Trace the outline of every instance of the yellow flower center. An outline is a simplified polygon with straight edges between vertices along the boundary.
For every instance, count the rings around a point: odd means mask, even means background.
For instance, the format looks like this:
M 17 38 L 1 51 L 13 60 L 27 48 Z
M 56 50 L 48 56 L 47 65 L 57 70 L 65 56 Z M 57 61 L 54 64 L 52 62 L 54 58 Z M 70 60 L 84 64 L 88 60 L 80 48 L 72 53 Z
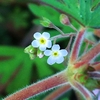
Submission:
M 57 57 L 58 55 L 59 57 L 59 53 L 56 51 L 57 52 L 53 52 L 53 56 Z
M 42 38 L 41 37 L 39 41 L 41 45 L 42 44 L 45 44 L 46 43 L 46 39 Z

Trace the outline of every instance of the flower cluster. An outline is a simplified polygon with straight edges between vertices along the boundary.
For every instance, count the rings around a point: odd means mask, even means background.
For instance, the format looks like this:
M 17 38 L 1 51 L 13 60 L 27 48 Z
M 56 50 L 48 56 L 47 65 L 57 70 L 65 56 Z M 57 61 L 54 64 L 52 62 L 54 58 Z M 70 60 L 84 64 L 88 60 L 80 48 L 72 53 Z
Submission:
M 52 43 L 50 39 L 50 34 L 47 32 L 43 32 L 43 34 L 42 34 L 38 32 L 37 32 L 32 36 L 36 39 L 34 40 L 33 40 L 31 44 L 34 48 L 38 48 L 40 51 L 44 52 L 45 57 L 46 56 L 50 56 L 49 57 L 47 61 L 48 64 L 51 65 L 55 63 L 58 63 L 59 64 L 63 62 L 64 61 L 64 57 L 68 54 L 67 50 L 63 49 L 60 50 L 60 46 L 58 44 L 54 44 L 52 47 Z M 48 48 L 51 48 L 51 50 L 46 49 Z
M 38 48 L 42 51 L 46 50 L 46 48 L 50 48 L 52 44 L 49 38 L 50 38 L 50 34 L 46 32 L 42 32 L 44 33 L 42 34 L 38 32 L 37 31 L 34 35 L 34 38 L 37 39 L 32 41 L 32 46 L 36 48 L 40 47 Z

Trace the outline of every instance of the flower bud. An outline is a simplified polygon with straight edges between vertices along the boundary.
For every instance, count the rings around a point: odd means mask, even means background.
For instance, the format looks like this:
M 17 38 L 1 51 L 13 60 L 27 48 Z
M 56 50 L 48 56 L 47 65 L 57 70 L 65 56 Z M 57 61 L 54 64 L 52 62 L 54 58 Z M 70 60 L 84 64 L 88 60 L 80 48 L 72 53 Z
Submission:
M 51 27 L 51 23 L 52 24 L 50 20 L 44 17 L 43 16 L 43 20 L 41 20 L 40 24 L 41 22 L 41 26 L 42 25 L 45 27 Z
M 27 53 L 34 53 L 35 49 L 32 45 L 30 45 L 24 49 L 24 52 Z
M 29 54 L 30 58 L 33 59 L 37 56 L 36 55 L 37 49 L 32 46 L 33 45 L 30 45 L 24 49 L 24 52 Z
M 41 58 L 44 56 L 43 52 L 38 49 L 37 51 L 37 55 L 40 59 Z
M 60 22 L 65 25 L 70 25 L 70 23 L 69 19 L 65 14 L 61 14 L 60 17 Z
M 39 56 L 37 57 L 42 58 L 44 56 L 43 51 L 42 52 L 39 48 L 35 48 L 31 45 L 29 45 L 29 46 L 25 48 L 24 52 L 29 54 L 30 59 L 32 59 L 32 61 L 35 57 Z
M 36 55 L 30 54 L 29 55 L 30 59 L 33 59 L 31 60 L 35 59 Z

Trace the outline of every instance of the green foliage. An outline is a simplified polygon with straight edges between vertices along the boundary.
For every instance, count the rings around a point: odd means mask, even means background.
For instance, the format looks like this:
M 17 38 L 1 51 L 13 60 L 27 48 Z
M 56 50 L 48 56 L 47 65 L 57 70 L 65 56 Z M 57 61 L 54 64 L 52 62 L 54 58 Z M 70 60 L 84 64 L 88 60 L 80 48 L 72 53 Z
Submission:
M 96 8 L 99 4 L 100 2 L 100 0 L 93 0 L 92 9 Z
M 27 11 L 23 11 L 23 13 L 19 7 L 16 7 L 9 17 L 11 17 L 8 19 L 12 20 L 13 24 L 14 22 L 14 27 L 17 29 L 22 28 L 20 27 L 26 28 L 28 25 L 27 18 L 29 17 L 29 13 Z
M 46 61 L 47 61 L 47 58 L 45 57 L 41 58 L 43 59 L 38 58 L 38 57 L 33 60 L 30 60 L 29 55 L 24 53 L 24 49 L 16 47 L 14 47 L 0 46 L 0 85 L 4 84 L 8 82 L 13 75 L 14 77 L 10 82 L 5 90 L 8 94 L 12 93 L 17 90 L 24 87 L 34 81 L 34 82 L 38 80 L 36 79 L 41 79 L 45 77 L 49 76 L 59 71 L 64 69 L 66 67 L 62 64 L 54 64 L 53 66 L 49 66 Z M 100 10 L 100 5 L 99 7 L 100 0 L 41 0 L 44 2 L 51 5 L 61 11 L 58 11 L 53 8 L 49 6 L 43 5 L 29 4 L 29 8 L 36 17 L 36 19 L 32 21 L 36 24 L 39 25 L 42 20 L 43 22 L 42 18 L 44 17 L 48 19 L 54 24 L 59 27 L 62 31 L 66 33 L 72 32 L 75 30 L 73 30 L 68 26 L 62 25 L 59 18 L 62 13 L 67 14 L 72 24 L 77 28 L 79 28 L 81 24 L 82 25 L 88 27 L 96 28 L 100 28 L 100 23 L 99 16 L 100 18 L 100 13 L 98 13 Z M 15 7 L 13 11 L 7 16 L 13 24 L 15 29 L 19 29 L 21 27 L 26 28 L 28 27 L 28 23 L 27 19 L 29 18 L 29 13 L 26 11 L 22 11 L 20 8 L 16 7 Z M 48 31 L 51 35 L 51 37 L 59 34 L 60 33 L 55 30 L 51 30 L 47 29 L 46 31 Z M 5 19 L 3 15 L 4 14 L 0 15 L 0 22 L 2 23 L 6 23 L 6 17 Z M 86 44 L 84 43 L 81 48 L 80 55 L 84 51 Z M 92 40 L 95 38 L 93 37 L 95 36 L 91 35 L 88 37 Z M 65 95 L 65 98 L 61 98 L 61 100 L 69 100 Z M 46 27 L 48 24 L 48 23 L 44 23 Z M 7 44 L 9 40 L 9 37 L 5 37 L 8 39 Z M 0 95 L 0 100 L 2 97 L 2 95 Z M 29 99 L 32 100 L 37 100 L 35 99 Z M 40 95 L 39 98 L 38 100 L 40 100 Z M 2 26 L 0 29 L 2 30 Z M 89 34 L 85 35 L 88 36 Z M 3 31 L 5 31 L 4 28 Z M 89 46 L 88 50 L 90 48 Z M 98 60 L 100 58 L 99 56 Z M 13 74 L 16 73 L 15 75 Z
M 100 6 L 96 8 L 95 9 L 92 13 L 91 18 L 91 22 L 88 24 L 92 26 L 90 27 L 99 28 L 100 28 L 100 20 L 99 19 L 100 15 L 99 10 L 100 12 Z
M 63 30 L 63 32 L 68 33 L 74 31 L 68 26 L 62 25 L 60 22 L 60 14 L 61 16 L 60 12 L 59 12 L 52 8 L 48 6 L 39 5 L 41 6 L 39 6 L 35 4 L 29 4 L 29 9 L 33 12 L 31 13 L 35 14 L 38 18 L 33 21 L 34 23 L 39 25 L 41 22 L 42 21 L 43 23 L 42 17 L 44 17 L 51 21 L 53 24 L 59 27 L 60 27 L 61 30 Z M 51 33 L 51 36 L 56 36 L 54 35 L 58 34 L 60 33 L 54 30 L 49 30 L 47 31 Z M 79 25 L 75 20 L 71 19 L 71 23 L 76 27 L 79 28 Z
M 88 24 L 91 20 L 91 10 L 90 12 L 91 4 L 91 0 L 80 0 L 80 16 L 82 20 L 82 22 L 84 25 L 88 25 Z
M 42 59 L 38 58 L 38 57 L 33 60 L 30 60 L 29 56 L 27 56 L 29 55 L 24 53 L 24 49 L 20 48 L 14 47 L 1 46 L 0 49 L 0 77 L 1 75 L 0 80 L 0 84 L 6 84 L 6 83 L 8 84 L 6 89 L 5 91 L 9 94 L 10 94 L 21 88 L 22 88 L 31 83 L 31 79 L 33 78 L 33 81 L 37 81 L 37 79 L 40 79 L 48 76 L 51 75 L 56 72 L 60 70 L 64 69 L 64 65 L 60 64 L 60 65 L 55 64 L 55 65 L 51 67 L 52 66 L 49 66 L 46 62 L 47 58 L 45 57 Z M 55 70 L 55 71 L 52 70 L 56 69 Z M 33 69 L 35 70 L 32 70 Z
M 31 73 L 32 65 L 33 61 L 30 60 L 28 56 L 28 55 L 23 52 L 23 49 L 19 48 L 11 47 L 0 46 L 0 70 L 1 79 L 0 84 L 4 84 L 10 80 L 10 84 L 8 85 L 7 90 L 6 88 L 7 93 L 11 93 L 25 86 L 30 83 Z M 11 80 L 10 78 L 13 76 L 13 77 Z
M 31 24 L 31 20 L 34 18 L 30 16 L 32 15 L 31 13 L 27 7 L 26 3 L 25 5 L 25 0 L 22 2 L 21 3 L 22 0 L 19 1 L 21 2 L 11 0 L 5 0 L 7 1 L 1 0 L 0 3 L 0 44 L 11 45 L 13 44 L 14 46 L 16 42 L 17 44 L 23 36 L 24 38 L 24 36 L 28 31 L 25 30 L 29 30 L 31 25 L 29 24 Z
M 93 1 L 91 0 L 63 0 L 59 1 L 55 0 L 56 1 L 52 0 L 42 0 L 42 1 L 47 3 L 53 6 L 67 14 L 72 17 L 82 25 L 85 26 L 89 27 L 98 28 L 100 27 L 100 20 L 98 20 L 100 15 L 100 13 L 98 13 L 100 10 L 100 6 L 96 7 L 98 3 L 100 3 L 100 1 L 98 0 Z M 95 7 L 95 8 L 92 12 L 92 7 Z
M 59 15 L 61 14 L 52 8 L 48 6 L 41 6 L 43 5 L 39 6 L 35 4 L 29 4 L 29 8 L 32 12 L 32 13 L 41 18 L 43 17 L 47 18 L 56 25 L 59 26 L 62 24 L 59 22 Z M 52 16 L 52 17 L 51 18 L 51 16 Z

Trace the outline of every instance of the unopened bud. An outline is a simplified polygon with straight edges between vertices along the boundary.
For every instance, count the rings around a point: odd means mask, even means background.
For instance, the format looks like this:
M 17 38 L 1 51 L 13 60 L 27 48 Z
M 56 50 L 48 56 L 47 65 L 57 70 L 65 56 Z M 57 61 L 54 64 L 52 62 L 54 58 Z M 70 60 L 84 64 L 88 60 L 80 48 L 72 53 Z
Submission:
M 30 45 L 24 49 L 24 52 L 27 53 L 34 53 L 35 49 L 32 45 Z
M 34 59 L 36 56 L 37 49 L 35 48 L 31 45 L 30 45 L 24 49 L 24 52 L 29 54 L 30 58 L 30 59 Z
M 40 24 L 41 22 L 41 26 L 42 25 L 45 27 L 51 27 L 51 23 L 52 24 L 50 20 L 44 17 L 43 16 L 43 20 L 41 20 Z
M 70 22 L 68 17 L 66 16 L 68 15 L 62 14 L 60 16 L 60 22 L 65 25 L 70 25 Z
M 41 58 L 44 56 L 43 52 L 38 49 L 37 51 L 37 55 L 40 59 Z
M 33 59 L 31 60 L 35 59 L 36 56 L 32 54 L 29 54 L 30 59 Z

